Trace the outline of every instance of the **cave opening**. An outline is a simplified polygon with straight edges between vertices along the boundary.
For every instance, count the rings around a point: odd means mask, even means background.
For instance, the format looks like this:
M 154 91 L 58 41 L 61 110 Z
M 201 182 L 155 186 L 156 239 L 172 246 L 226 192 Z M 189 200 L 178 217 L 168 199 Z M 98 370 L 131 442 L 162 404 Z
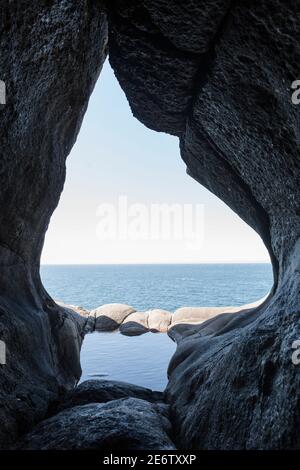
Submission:
M 272 287 L 272 270 L 267 251 L 258 235 L 220 200 L 186 174 L 185 165 L 180 159 L 177 138 L 150 130 L 133 118 L 127 101 L 107 60 L 94 91 L 77 141 L 67 161 L 67 179 L 60 203 L 54 214 L 47 234 L 42 258 L 41 275 L 45 287 L 53 298 L 71 305 L 79 305 L 89 311 L 106 304 L 119 303 L 132 306 L 138 312 L 146 312 L 152 309 L 162 309 L 172 314 L 182 307 L 211 307 L 240 306 L 264 297 Z M 114 378 L 161 390 L 165 387 L 167 366 L 176 346 L 166 335 L 123 336 L 118 333 L 98 332 L 85 338 L 81 352 L 82 380 L 93 378 Z M 189 205 L 188 223 L 197 213 L 195 207 L 201 205 L 201 225 L 192 220 L 190 232 L 196 228 L 204 232 L 195 245 L 188 237 L 172 237 L 172 230 L 176 230 L 176 219 L 165 238 L 162 229 L 154 239 L 149 232 L 149 217 L 145 227 L 141 227 L 144 213 L 151 214 L 150 205 L 169 207 L 171 216 L 175 206 L 182 208 Z M 126 217 L 134 222 L 136 231 L 129 227 L 125 236 L 117 222 L 125 216 L 119 208 L 121 198 L 126 198 Z M 177 222 L 187 223 L 180 212 Z
M 3 2 L 0 89 L 1 133 L 0 316 L 0 449 L 44 450 L 97 449 L 97 455 L 103 451 L 199 449 L 299 449 L 297 432 L 299 376 L 294 355 L 300 336 L 299 313 L 300 250 L 299 187 L 299 116 L 293 93 L 300 60 L 297 22 L 291 2 L 266 2 L 182 2 L 159 0 L 153 2 L 49 0 L 40 2 Z M 196 235 L 203 231 L 203 239 L 180 238 L 187 225 L 181 212 L 185 204 L 190 205 L 186 213 L 199 203 Z M 117 387 L 89 377 L 115 378 L 162 390 L 166 383 L 166 343 L 174 348 L 178 344 L 168 366 L 168 382 L 163 394 L 125 383 Z M 178 219 L 169 231 L 153 225 L 152 205 L 171 209 Z M 258 237 L 235 213 L 259 233 L 270 253 L 275 278 L 271 296 L 258 308 L 244 304 L 267 294 L 272 284 L 272 272 L 267 252 Z M 106 62 L 94 92 L 79 135 L 89 99 L 108 53 L 110 62 L 139 122 L 131 118 L 126 100 Z M 46 236 L 40 277 L 40 258 L 50 217 L 59 202 L 65 181 L 65 161 L 71 150 L 65 189 Z M 179 153 L 177 137 L 180 142 L 180 154 L 194 180 L 187 177 Z M 157 368 L 164 377 L 145 374 Z M 159 355 L 165 362 L 154 363 Z M 83 371 L 81 383 L 80 349 Z

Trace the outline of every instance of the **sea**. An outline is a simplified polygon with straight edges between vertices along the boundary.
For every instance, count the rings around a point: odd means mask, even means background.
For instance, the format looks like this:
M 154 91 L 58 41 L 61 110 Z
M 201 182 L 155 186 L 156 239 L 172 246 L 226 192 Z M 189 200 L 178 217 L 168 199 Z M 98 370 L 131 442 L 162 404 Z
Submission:
M 125 303 L 140 311 L 157 308 L 173 311 L 184 306 L 237 306 L 258 300 L 267 294 L 272 286 L 272 269 L 270 264 L 205 264 L 175 265 L 42 265 L 41 276 L 45 287 L 52 297 L 67 304 L 78 305 L 90 310 L 107 303 Z M 94 379 L 119 380 L 143 386 L 155 390 L 163 390 L 167 383 L 167 366 L 177 346 L 165 333 L 149 333 L 134 337 L 123 336 L 119 332 L 105 333 L 96 332 L 86 335 L 81 352 L 82 381 Z

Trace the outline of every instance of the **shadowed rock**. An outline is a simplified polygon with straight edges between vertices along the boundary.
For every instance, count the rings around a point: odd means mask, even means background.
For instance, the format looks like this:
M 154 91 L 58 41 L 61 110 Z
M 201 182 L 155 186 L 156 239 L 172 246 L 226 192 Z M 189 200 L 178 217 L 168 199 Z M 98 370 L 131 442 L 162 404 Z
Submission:
M 49 401 L 56 398 L 61 390 L 73 388 L 81 374 L 79 354 L 86 319 L 56 305 L 42 286 L 39 273 L 39 264 L 45 235 L 51 215 L 58 203 L 65 179 L 65 161 L 76 139 L 92 91 L 106 56 L 107 34 L 106 16 L 101 1 L 29 1 L 21 0 L 17 2 L 2 2 L 0 20 L 0 49 L 1 79 L 6 83 L 6 104 L 0 107 L 0 208 L 0 293 L 0 339 L 6 342 L 7 350 L 7 364 L 0 367 L 0 447 L 6 447 L 17 435 L 26 431 L 45 415 Z
M 116 400 L 102 404 L 92 404 L 71 408 L 39 424 L 32 433 L 28 434 L 18 445 L 17 449 L 34 450 L 94 450 L 100 451 L 149 450 L 171 450 L 176 449 L 169 437 L 171 427 L 168 417 L 168 407 L 152 404 L 146 401 L 134 398 Z
M 297 391 L 300 387 L 300 376 L 291 360 L 291 343 L 300 337 L 299 313 L 300 295 L 300 225 L 299 206 L 300 194 L 299 145 L 300 139 L 299 108 L 291 102 L 291 84 L 298 77 L 300 58 L 300 23 L 294 20 L 300 12 L 294 1 L 265 0 L 258 2 L 189 1 L 184 6 L 174 0 L 143 0 L 135 4 L 126 0 L 113 0 L 108 4 L 110 61 L 117 77 L 128 98 L 134 115 L 152 129 L 179 136 L 181 154 L 187 166 L 187 173 L 220 198 L 260 235 L 269 252 L 274 271 L 274 287 L 268 299 L 258 308 L 244 312 L 220 315 L 196 327 L 190 325 L 185 338 L 182 330 L 178 337 L 179 345 L 170 365 L 168 391 L 176 437 L 182 447 L 210 449 L 233 448 L 300 448 L 300 437 L 297 431 L 299 420 Z
M 71 316 L 74 316 L 74 313 L 80 316 L 79 318 L 81 318 L 83 327 L 82 325 L 83 333 L 85 334 L 93 332 L 95 328 L 95 317 L 91 316 L 90 312 L 82 307 L 78 306 L 63 304 L 65 303 L 55 300 L 56 304 L 63 308 L 65 312 Z
M 291 343 L 300 337 L 299 311 L 300 299 L 300 237 L 299 108 L 291 103 L 291 83 L 299 77 L 300 45 L 299 4 L 291 0 L 271 0 L 234 2 L 218 0 L 178 2 L 174 0 L 111 0 L 106 3 L 109 22 L 109 47 L 111 64 L 136 117 L 150 128 L 179 136 L 181 154 L 192 177 L 220 198 L 259 234 L 269 252 L 274 272 L 274 286 L 268 299 L 256 309 L 217 316 L 181 338 L 169 368 L 168 398 L 171 404 L 174 434 L 181 448 L 225 449 L 258 448 L 300 448 L 298 400 L 300 376 L 291 359 Z M 102 1 L 21 1 L 2 2 L 0 50 L 1 77 L 6 83 L 6 105 L 1 105 L 0 134 L 1 147 L 0 196 L 0 333 L 7 346 L 7 364 L 0 367 L 0 441 L 3 448 L 44 417 L 50 400 L 56 400 L 60 390 L 72 389 L 80 375 L 79 353 L 86 319 L 57 305 L 44 290 L 39 275 L 40 256 L 50 217 L 58 203 L 65 179 L 65 160 L 75 141 L 93 88 L 106 55 L 107 40 L 106 19 Z M 154 405 L 133 399 L 72 409 L 40 426 L 24 445 L 30 448 L 88 448 L 113 446 L 119 448 L 166 448 L 170 445 Z
M 71 392 L 66 396 L 64 401 L 55 410 L 53 409 L 52 414 L 56 413 L 64 409 L 86 404 L 91 403 L 102 403 L 123 398 L 129 398 L 129 397 L 142 399 L 151 402 L 163 402 L 164 396 L 162 392 L 155 391 L 142 387 L 128 383 L 111 380 L 90 380 L 83 382 L 72 392 Z
M 56 304 L 64 308 L 65 310 L 71 312 L 69 313 L 75 312 L 79 314 L 80 316 L 88 318 L 90 314 L 90 312 L 82 307 L 68 304 L 66 304 L 57 300 L 55 300 Z

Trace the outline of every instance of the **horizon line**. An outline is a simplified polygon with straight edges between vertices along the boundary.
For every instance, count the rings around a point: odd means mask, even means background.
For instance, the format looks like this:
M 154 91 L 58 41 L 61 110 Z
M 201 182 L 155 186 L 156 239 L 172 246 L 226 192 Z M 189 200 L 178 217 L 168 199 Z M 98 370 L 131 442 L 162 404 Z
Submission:
M 119 262 L 111 263 L 40 263 L 40 266 L 144 266 L 167 265 L 192 265 L 190 266 L 197 265 L 221 265 L 228 264 L 232 265 L 245 264 L 267 264 L 271 265 L 271 261 L 225 261 L 221 262 L 217 261 L 215 262 L 197 262 L 193 263 L 189 262 L 165 262 L 159 263 L 161 262 L 150 263 L 146 262 L 134 263 L 128 263 L 124 262 L 118 263 Z

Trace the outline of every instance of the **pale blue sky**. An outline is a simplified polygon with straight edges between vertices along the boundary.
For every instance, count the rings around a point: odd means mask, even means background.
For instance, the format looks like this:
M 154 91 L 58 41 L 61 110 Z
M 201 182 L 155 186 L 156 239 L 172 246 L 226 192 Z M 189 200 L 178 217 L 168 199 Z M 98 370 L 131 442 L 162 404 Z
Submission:
M 104 67 L 94 91 L 77 141 L 67 161 L 67 178 L 59 206 L 53 215 L 46 238 L 42 259 L 42 263 L 53 264 L 110 263 L 147 263 L 268 262 L 269 258 L 266 250 L 256 233 L 218 199 L 186 174 L 185 165 L 180 157 L 177 138 L 149 130 L 133 117 L 127 101 L 107 61 Z M 96 230 L 98 225 L 97 210 L 100 203 L 117 203 L 118 197 L 126 195 L 129 203 L 152 204 L 165 203 L 170 204 L 177 203 L 204 204 L 204 241 L 199 249 L 190 249 L 185 241 L 143 240 L 138 241 L 126 240 L 100 240 Z

